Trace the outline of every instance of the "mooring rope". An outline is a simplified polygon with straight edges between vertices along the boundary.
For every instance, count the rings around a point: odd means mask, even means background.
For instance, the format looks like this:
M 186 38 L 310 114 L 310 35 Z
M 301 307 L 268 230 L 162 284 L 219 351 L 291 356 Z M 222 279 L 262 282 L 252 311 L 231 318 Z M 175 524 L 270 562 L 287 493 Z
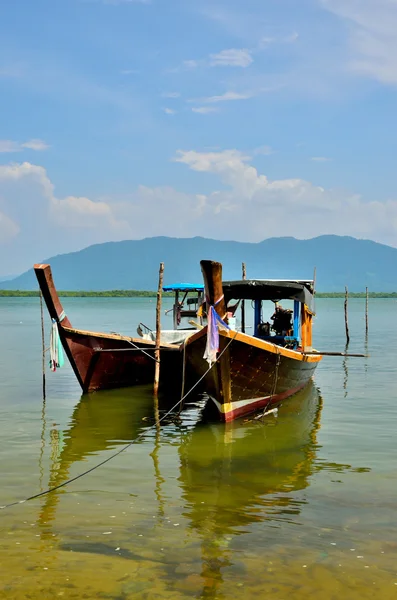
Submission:
M 155 362 L 160 362 L 159 360 L 149 354 L 144 350 L 141 348 L 140 348 L 130 340 L 125 338 L 121 338 L 123 339 L 133 346 L 135 349 L 139 350 L 144 354 L 150 358 Z
M 219 354 L 216 360 L 182 398 L 168 411 L 159 419 L 158 423 L 155 423 L 148 428 L 144 430 L 132 441 L 127 444 L 122 448 L 94 466 L 58 485 L 41 492 L 32 495 L 22 500 L 12 502 L 6 505 L 0 506 L 0 511 L 14 506 L 23 504 L 27 502 L 47 495 L 57 490 L 62 488 L 92 472 L 99 468 L 118 456 L 140 440 L 143 436 L 153 429 L 159 424 L 175 410 L 179 404 L 183 402 L 186 398 L 202 381 L 222 356 L 234 340 L 238 332 L 236 331 L 234 336 L 230 340 L 223 350 Z

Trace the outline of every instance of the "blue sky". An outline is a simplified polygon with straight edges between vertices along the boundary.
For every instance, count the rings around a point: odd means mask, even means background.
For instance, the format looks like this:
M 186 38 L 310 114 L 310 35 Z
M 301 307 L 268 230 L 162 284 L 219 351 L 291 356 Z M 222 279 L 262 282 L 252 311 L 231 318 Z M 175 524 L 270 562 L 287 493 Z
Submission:
M 155 235 L 204 236 L 252 241 L 285 234 L 303 238 L 330 233 L 374 239 L 397 247 L 397 194 L 395 186 L 397 53 L 397 1 L 391 0 L 154 0 L 2 0 L 0 8 L 0 274 L 17 273 L 53 254 L 81 249 L 91 243 Z

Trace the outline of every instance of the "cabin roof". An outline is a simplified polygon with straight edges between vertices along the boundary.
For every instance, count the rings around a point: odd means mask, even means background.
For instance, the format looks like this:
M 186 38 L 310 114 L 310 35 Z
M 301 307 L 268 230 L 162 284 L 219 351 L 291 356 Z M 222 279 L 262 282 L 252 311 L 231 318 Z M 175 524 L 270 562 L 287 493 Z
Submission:
M 270 279 L 266 280 L 258 279 L 246 279 L 248 280 L 230 281 L 223 281 L 223 288 L 226 299 L 269 300 L 275 301 L 285 299 L 297 300 L 305 304 L 310 307 L 313 305 L 313 280 L 276 280 Z
M 204 289 L 204 285 L 202 284 L 184 283 L 177 283 L 166 286 L 164 286 L 163 289 L 164 292 L 173 291 L 189 292 L 190 291 L 203 291 Z

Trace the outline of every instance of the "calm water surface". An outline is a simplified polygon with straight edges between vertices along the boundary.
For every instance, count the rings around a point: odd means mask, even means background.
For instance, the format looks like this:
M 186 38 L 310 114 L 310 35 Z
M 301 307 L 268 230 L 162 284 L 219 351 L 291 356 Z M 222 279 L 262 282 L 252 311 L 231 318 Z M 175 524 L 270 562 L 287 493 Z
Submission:
M 396 373 L 397 304 L 396 300 L 370 300 L 369 359 L 325 358 L 318 368 L 312 386 L 282 405 L 278 417 L 224 425 L 201 422 L 203 399 L 192 397 L 179 418 L 167 419 L 160 432 L 153 428 L 153 401 L 148 387 L 97 393 L 82 397 L 70 367 L 47 374 L 47 401 L 42 400 L 40 317 L 38 299 L 0 299 L 0 506 L 64 482 L 104 460 L 127 443 L 137 439 L 137 443 L 99 469 L 48 496 L 0 511 L 0 599 L 86 598 L 125 599 L 241 598 L 306 599 L 310 596 L 325 599 L 397 598 L 397 530 Z M 134 334 L 138 321 L 153 325 L 154 303 L 146 299 L 67 299 L 63 304 L 75 327 Z M 343 301 L 318 299 L 314 343 L 320 350 L 344 349 Z M 350 300 L 351 353 L 365 351 L 364 300 Z

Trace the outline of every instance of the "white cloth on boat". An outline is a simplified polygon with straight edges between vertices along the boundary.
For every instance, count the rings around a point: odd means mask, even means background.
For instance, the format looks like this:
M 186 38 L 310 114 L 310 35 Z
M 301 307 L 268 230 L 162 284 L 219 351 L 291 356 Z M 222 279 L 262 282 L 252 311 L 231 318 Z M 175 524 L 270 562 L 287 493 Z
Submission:
M 197 332 L 197 329 L 191 329 L 187 330 L 161 330 L 161 343 L 174 344 L 179 344 L 183 343 L 186 339 L 192 335 Z M 151 331 L 141 336 L 147 340 L 156 341 L 156 331 Z

